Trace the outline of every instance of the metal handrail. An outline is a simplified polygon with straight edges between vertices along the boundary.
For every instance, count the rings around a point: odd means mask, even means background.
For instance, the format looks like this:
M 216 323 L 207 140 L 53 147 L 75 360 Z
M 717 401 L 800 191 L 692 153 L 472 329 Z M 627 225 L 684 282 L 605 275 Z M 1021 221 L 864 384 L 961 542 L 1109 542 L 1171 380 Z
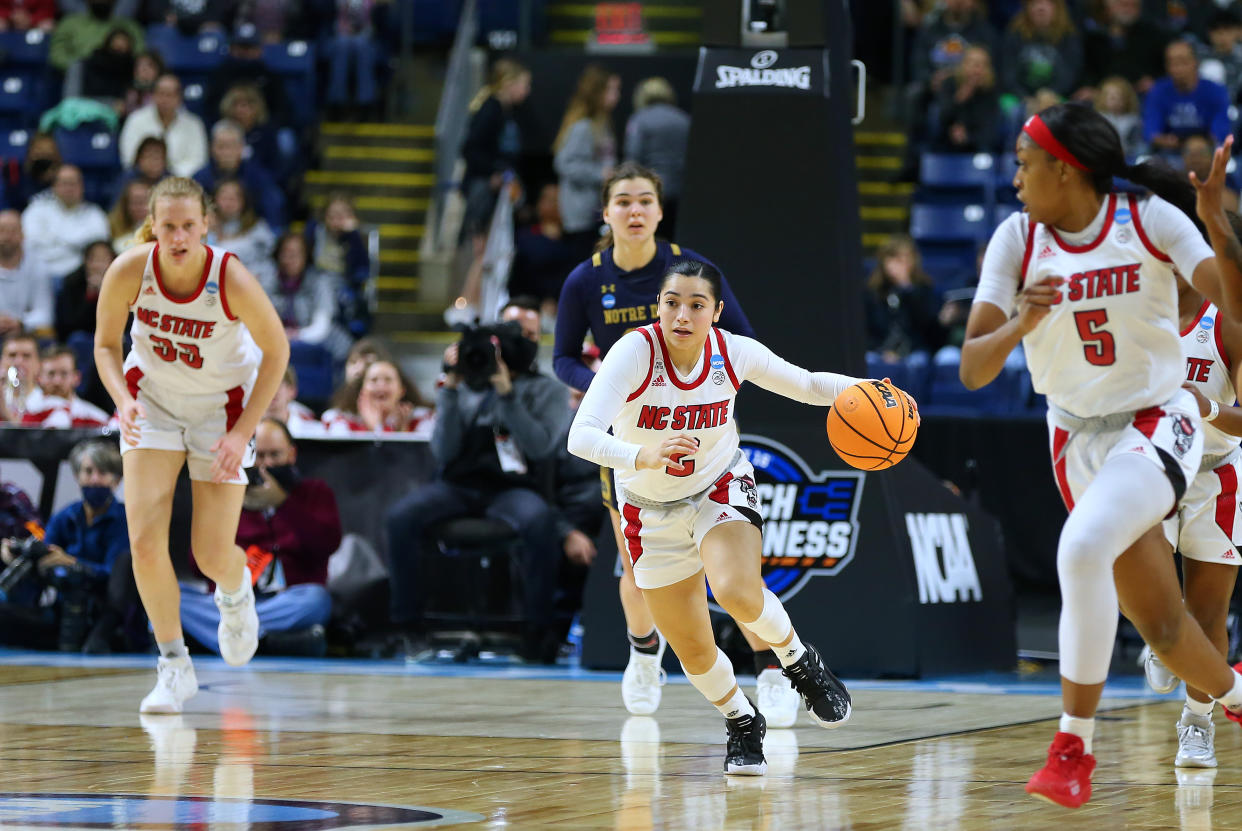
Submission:
M 445 81 L 435 123 L 436 177 L 435 209 L 434 214 L 436 226 L 432 239 L 438 239 L 439 225 L 443 219 L 445 197 L 455 187 L 454 172 L 469 120 L 469 104 L 474 93 L 474 86 L 471 69 L 471 53 L 477 34 L 477 0 L 465 0 L 449 59 Z

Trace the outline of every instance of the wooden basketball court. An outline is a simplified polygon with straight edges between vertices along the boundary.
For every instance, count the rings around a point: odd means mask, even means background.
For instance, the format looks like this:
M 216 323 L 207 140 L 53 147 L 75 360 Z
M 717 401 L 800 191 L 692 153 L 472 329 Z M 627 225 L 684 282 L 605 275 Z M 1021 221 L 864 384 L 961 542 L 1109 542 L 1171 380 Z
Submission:
M 667 829 L 1242 829 L 1242 731 L 1217 712 L 1218 771 L 1177 771 L 1172 763 L 1179 698 L 1148 695 L 1135 677 L 1110 685 L 1097 731 L 1095 797 L 1083 810 L 1068 811 L 1028 798 L 1021 785 L 1041 763 L 1060 711 L 1054 682 L 982 677 L 938 682 L 852 682 L 856 710 L 850 724 L 829 732 L 804 719 L 792 730 L 770 730 L 765 745 L 771 772 L 761 779 L 723 776 L 723 722 L 682 679 L 671 679 L 656 717 L 629 717 L 620 703 L 619 674 L 553 669 L 443 667 L 399 662 L 264 660 L 236 670 L 215 659 L 195 659 L 201 689 L 182 716 L 139 717 L 136 706 L 154 680 L 154 660 L 133 657 L 91 658 L 0 652 L 0 829 L 36 828 L 251 829 L 388 828 L 445 825 L 464 828 Z

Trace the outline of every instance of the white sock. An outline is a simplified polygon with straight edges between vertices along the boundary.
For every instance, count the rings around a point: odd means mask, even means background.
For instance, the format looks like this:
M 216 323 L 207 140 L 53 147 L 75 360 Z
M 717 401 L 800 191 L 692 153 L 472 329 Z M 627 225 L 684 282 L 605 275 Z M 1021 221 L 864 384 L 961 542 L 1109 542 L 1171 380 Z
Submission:
M 189 656 L 183 637 L 167 642 L 160 642 L 157 644 L 159 653 L 163 658 L 176 658 Z
M 1205 716 L 1210 717 L 1214 706 L 1214 701 L 1210 700 L 1207 702 L 1200 702 L 1188 696 L 1185 701 L 1185 710 L 1197 716 Z
M 226 591 L 219 583 L 217 586 L 222 605 L 230 607 L 241 604 L 245 598 L 246 594 L 245 590 L 247 586 L 246 581 L 249 577 L 249 571 L 247 570 L 243 577 L 243 581 L 235 591 Z
M 1233 670 L 1233 685 L 1230 690 L 1223 695 L 1215 698 L 1224 706 L 1235 710 L 1242 706 L 1242 674 L 1239 674 L 1237 670 Z
M 755 715 L 755 710 L 739 687 L 730 698 L 723 703 L 715 705 L 717 708 L 726 718 L 731 719 L 747 715 Z
M 797 635 L 796 631 L 791 631 L 791 640 L 785 646 L 773 646 L 772 648 L 783 667 L 787 667 L 795 663 L 802 658 L 806 651 L 804 646 Z
M 1063 713 L 1060 719 L 1060 731 L 1077 736 L 1084 742 L 1084 754 L 1092 754 L 1094 726 L 1094 718 L 1080 718 Z

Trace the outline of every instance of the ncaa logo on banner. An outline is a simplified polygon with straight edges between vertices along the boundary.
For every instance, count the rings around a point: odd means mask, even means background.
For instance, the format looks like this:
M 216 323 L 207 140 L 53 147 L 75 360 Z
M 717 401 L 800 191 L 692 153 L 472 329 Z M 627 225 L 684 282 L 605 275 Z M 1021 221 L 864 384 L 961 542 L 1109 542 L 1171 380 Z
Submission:
M 759 436 L 743 435 L 739 444 L 754 468 L 761 513 L 764 517 L 762 562 L 763 575 L 766 586 L 783 601 L 795 596 L 811 578 L 835 576 L 854 559 L 859 529 L 858 514 L 865 476 L 863 471 L 812 471 L 802 458 L 785 445 Z

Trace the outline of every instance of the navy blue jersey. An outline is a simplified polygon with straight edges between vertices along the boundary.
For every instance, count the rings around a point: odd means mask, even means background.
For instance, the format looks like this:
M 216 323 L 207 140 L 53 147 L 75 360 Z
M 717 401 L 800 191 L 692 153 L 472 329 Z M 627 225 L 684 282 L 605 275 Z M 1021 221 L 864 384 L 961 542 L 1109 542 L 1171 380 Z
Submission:
M 554 350 L 554 369 L 558 378 L 573 388 L 585 391 L 596 374 L 581 361 L 581 348 L 588 329 L 603 356 L 626 332 L 658 320 L 657 297 L 663 277 L 675 259 L 689 259 L 711 264 L 709 260 L 693 251 L 664 241 L 657 241 L 657 254 L 647 265 L 632 271 L 621 270 L 613 263 L 611 247 L 578 265 L 568 276 L 561 291 L 557 313 Z M 717 326 L 738 335 L 756 337 L 727 280 L 723 280 L 723 312 Z

